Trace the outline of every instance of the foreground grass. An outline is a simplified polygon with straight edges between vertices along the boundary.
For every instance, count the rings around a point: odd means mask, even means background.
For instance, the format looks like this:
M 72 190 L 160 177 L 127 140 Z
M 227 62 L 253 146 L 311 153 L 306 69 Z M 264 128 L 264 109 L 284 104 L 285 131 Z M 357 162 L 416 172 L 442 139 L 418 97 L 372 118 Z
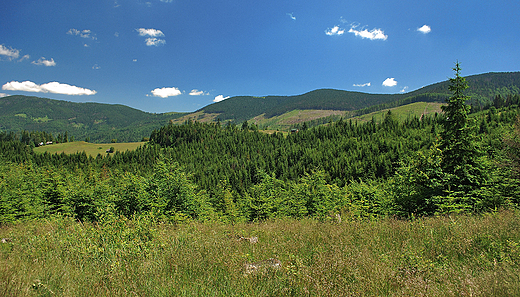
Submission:
M 312 220 L 283 220 L 249 224 L 194 223 L 179 226 L 155 223 L 150 218 L 142 217 L 131 220 L 109 217 L 100 224 L 83 224 L 67 219 L 55 219 L 0 227 L 0 238 L 10 238 L 9 242 L 0 244 L 0 296 L 352 296 L 520 296 L 520 212 L 503 212 L 489 215 L 426 218 L 409 221 L 386 219 L 378 221 L 353 221 L 340 223 L 320 222 Z M 271 258 L 281 260 L 281 268 L 245 275 L 243 265 Z M 236 240 L 241 236 L 248 237 L 255 236 L 259 239 L 257 244 Z
M 34 152 L 41 153 L 47 152 L 52 154 L 57 153 L 73 154 L 79 152 L 84 152 L 88 155 L 95 157 L 99 154 L 106 155 L 106 151 L 112 147 L 117 151 L 123 152 L 129 150 L 134 150 L 140 146 L 144 145 L 144 142 L 118 143 L 108 143 L 104 144 L 94 143 L 90 143 L 82 141 L 77 141 L 71 142 L 57 144 L 47 145 L 39 147 L 34 148 Z

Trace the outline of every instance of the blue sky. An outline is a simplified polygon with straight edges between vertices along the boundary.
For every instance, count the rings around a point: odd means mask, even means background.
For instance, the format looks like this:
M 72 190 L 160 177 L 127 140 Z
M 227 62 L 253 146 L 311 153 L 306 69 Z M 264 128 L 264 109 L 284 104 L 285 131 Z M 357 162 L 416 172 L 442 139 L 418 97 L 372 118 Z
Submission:
M 489 72 L 520 71 L 520 1 L 407 1 L 323 1 L 291 0 L 241 1 L 149 0 L 101 0 L 79 1 L 3 0 L 0 12 L 0 96 L 19 94 L 78 102 L 96 102 L 127 105 L 148 112 L 194 111 L 214 102 L 233 96 L 295 95 L 322 88 L 330 88 L 371 93 L 391 93 L 408 92 L 453 76 L 452 68 L 457 60 L 461 63 L 463 76 Z

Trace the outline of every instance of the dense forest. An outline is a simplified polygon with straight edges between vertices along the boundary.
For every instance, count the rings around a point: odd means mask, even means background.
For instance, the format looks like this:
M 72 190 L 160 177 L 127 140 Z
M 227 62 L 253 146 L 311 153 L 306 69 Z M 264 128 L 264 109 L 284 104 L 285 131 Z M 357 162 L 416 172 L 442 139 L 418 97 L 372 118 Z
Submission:
M 86 140 L 90 142 L 136 142 L 149 135 L 151 130 L 156 129 L 168 123 L 168 121 L 184 115 L 183 113 L 152 114 L 121 105 L 116 105 L 96 103 L 78 103 L 34 97 L 17 95 L 0 98 L 0 131 L 7 132 L 17 132 L 25 130 L 46 133 L 47 141 L 52 141 L 50 135 L 54 135 L 54 140 L 57 140 L 59 134 L 63 138 L 66 132 L 69 137 L 78 140 Z
M 389 110 L 383 120 L 360 123 L 345 119 L 311 128 L 303 127 L 298 132 L 287 134 L 278 133 L 266 134 L 245 120 L 241 125 L 187 121 L 182 125 L 169 124 L 151 132 L 148 143 L 134 151 L 118 152 L 105 156 L 89 157 L 84 153 L 70 154 L 37 154 L 31 150 L 35 144 L 53 137 L 43 132 L 0 133 L 0 223 L 59 215 L 70 216 L 80 220 L 96 221 L 108 214 L 130 217 L 136 214 L 149 213 L 163 220 L 176 222 L 188 220 L 254 221 L 278 217 L 312 217 L 326 219 L 336 214 L 354 217 L 373 217 L 393 215 L 400 217 L 420 216 L 444 213 L 476 212 L 518 207 L 520 202 L 520 156 L 519 94 L 496 95 L 492 104 L 481 111 L 471 113 L 466 92 L 468 86 L 457 65 L 455 78 L 450 79 L 449 91 L 453 94 L 447 99 L 442 113 L 397 121 Z M 61 142 L 71 140 L 65 133 L 58 136 Z

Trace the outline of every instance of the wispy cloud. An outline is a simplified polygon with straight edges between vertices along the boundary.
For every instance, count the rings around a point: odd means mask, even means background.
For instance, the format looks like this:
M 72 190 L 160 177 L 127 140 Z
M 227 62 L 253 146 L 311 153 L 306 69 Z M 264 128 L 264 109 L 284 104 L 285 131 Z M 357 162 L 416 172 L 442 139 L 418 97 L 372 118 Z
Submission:
M 369 81 L 368 83 L 360 84 L 353 84 L 354 87 L 364 87 L 371 86 L 371 84 Z
M 209 95 L 209 93 L 202 91 L 196 90 L 198 89 L 194 89 L 190 91 L 189 95 L 194 96 L 205 95 Z
M 395 78 L 388 78 L 381 84 L 384 86 L 389 87 L 393 87 L 397 85 L 397 81 L 395 81 Z
M 20 50 L 11 48 L 12 47 L 7 47 L 3 45 L 0 45 L 0 55 L 3 56 L 8 57 L 6 58 L 10 60 L 18 58 L 20 54 Z
M 83 30 L 79 30 L 72 28 L 66 33 L 69 35 L 79 36 L 83 38 L 94 39 L 92 40 L 97 40 L 97 37 L 92 32 L 92 31 L 87 29 Z
M 153 38 L 147 38 L 145 41 L 146 45 L 149 46 L 156 46 L 163 45 L 167 42 L 163 39 Z
M 29 81 L 20 82 L 16 81 L 12 81 L 7 83 L 2 86 L 2 90 L 18 91 L 33 92 L 50 93 L 70 95 L 93 95 L 97 93 L 95 90 L 88 89 L 61 83 L 57 82 L 50 82 L 45 84 L 39 85 L 33 82 Z
M 345 30 L 346 29 L 342 29 L 338 26 L 334 26 L 336 27 L 330 28 L 325 31 L 326 35 L 332 36 L 335 35 L 340 35 L 344 34 Z
M 47 66 L 48 67 L 52 66 L 56 66 L 56 64 L 52 57 L 50 60 L 46 60 L 45 57 L 42 57 L 36 61 L 33 61 L 32 64 L 39 65 Z
M 220 102 L 229 98 L 230 98 L 230 96 L 224 97 L 223 95 L 219 95 L 215 97 L 213 101 L 214 102 Z
M 406 86 L 399 92 L 404 93 L 408 90 L 408 88 L 410 87 Z
M 431 32 L 431 27 L 427 25 L 423 25 L 423 26 L 417 29 L 417 31 L 418 31 L 424 34 L 427 34 Z
M 157 88 L 151 91 L 152 95 L 156 97 L 166 98 L 169 97 L 181 95 L 182 93 L 178 88 L 172 87 L 164 87 L 162 88 Z
M 96 70 L 102 68 L 97 64 L 96 64 L 92 66 L 92 69 Z
M 147 46 L 155 46 L 164 45 L 166 42 L 166 40 L 157 38 L 155 37 L 161 37 L 165 36 L 163 32 L 161 30 L 153 29 L 154 28 L 147 29 L 143 28 L 139 28 L 135 30 L 139 33 L 139 35 L 144 37 L 149 36 L 149 37 L 145 39 L 145 42 Z
M 294 13 L 287 13 L 287 14 L 292 20 L 296 20 L 296 16 L 295 18 Z

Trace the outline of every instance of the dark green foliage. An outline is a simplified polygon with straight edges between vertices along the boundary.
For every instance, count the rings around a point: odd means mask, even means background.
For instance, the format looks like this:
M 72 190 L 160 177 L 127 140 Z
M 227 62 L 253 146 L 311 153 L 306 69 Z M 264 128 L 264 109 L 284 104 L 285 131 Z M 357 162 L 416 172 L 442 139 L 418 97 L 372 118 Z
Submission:
M 150 131 L 166 124 L 170 120 L 185 115 L 181 113 L 153 114 L 144 112 L 125 106 L 94 103 L 78 103 L 34 97 L 17 95 L 0 98 L 0 131 L 8 132 L 31 131 L 38 131 L 59 136 L 49 141 L 68 142 L 71 138 L 78 139 L 88 139 L 93 142 L 110 142 L 113 138 L 121 142 L 136 142 L 149 135 Z

